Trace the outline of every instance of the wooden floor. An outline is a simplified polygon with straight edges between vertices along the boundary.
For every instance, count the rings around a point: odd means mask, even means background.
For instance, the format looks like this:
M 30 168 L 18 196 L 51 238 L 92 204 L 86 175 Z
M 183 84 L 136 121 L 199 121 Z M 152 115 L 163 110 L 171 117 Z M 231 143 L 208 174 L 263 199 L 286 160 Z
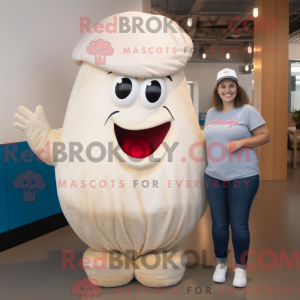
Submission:
M 174 287 L 160 289 L 146 288 L 135 280 L 122 288 L 122 296 L 120 289 L 118 295 L 115 288 L 103 288 L 101 297 L 94 296 L 94 300 L 99 299 L 216 299 L 300 299 L 300 267 L 299 263 L 300 231 L 300 163 L 296 169 L 292 169 L 289 163 L 288 168 L 288 181 L 262 181 L 258 193 L 253 203 L 250 216 L 251 249 L 254 250 L 254 254 L 250 255 L 248 263 L 256 269 L 247 270 L 248 284 L 247 288 L 237 289 L 232 287 L 234 257 L 231 241 L 229 246 L 228 275 L 225 284 L 217 284 L 212 281 L 212 277 L 215 264 L 211 231 L 211 218 L 209 209 L 191 233 L 177 247 L 185 250 L 192 249 L 200 255 L 200 260 L 194 269 L 186 270 L 183 280 Z M 70 289 L 76 280 L 85 277 L 85 272 L 76 265 L 77 269 L 62 269 L 62 249 L 74 250 L 76 257 L 74 261 L 78 261 L 87 247 L 74 233 L 71 228 L 68 226 L 61 229 L 1 253 L 0 254 L 0 299 L 7 300 L 65 300 L 80 299 L 79 295 L 73 295 Z M 296 256 L 297 266 L 294 261 L 291 265 L 280 262 L 285 254 L 290 258 L 293 252 Z M 189 262 L 193 263 L 194 257 L 189 255 Z

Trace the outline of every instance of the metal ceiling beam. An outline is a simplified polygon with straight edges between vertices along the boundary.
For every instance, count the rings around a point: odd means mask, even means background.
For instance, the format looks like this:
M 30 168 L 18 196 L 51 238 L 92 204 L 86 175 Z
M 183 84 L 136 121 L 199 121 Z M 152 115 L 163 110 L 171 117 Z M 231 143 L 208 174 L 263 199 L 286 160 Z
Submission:
M 235 41 L 239 42 L 240 41 L 247 42 L 251 42 L 254 40 L 252 39 L 243 39 L 237 38 L 235 39 L 225 39 L 222 41 Z
M 195 1 L 191 9 L 190 13 L 198 13 L 203 5 L 203 3 L 206 1 L 195 0 Z
M 238 15 L 242 13 L 242 11 L 227 11 L 223 10 L 225 11 L 203 11 L 195 13 L 191 13 L 194 15 L 208 15 L 208 14 L 216 16 L 215 15 L 231 14 L 229 15 Z
M 209 28 L 205 27 L 206 28 L 201 28 L 195 33 L 194 37 L 199 37 L 207 35 L 214 35 L 212 36 L 220 35 L 222 33 L 222 29 Z M 245 36 L 249 36 L 253 37 L 253 33 L 243 32 L 234 35 Z M 233 32 L 232 34 L 234 34 Z
M 231 17 L 236 15 L 234 14 L 226 13 L 220 14 L 216 14 L 218 15 L 211 13 L 207 14 L 203 14 L 201 13 L 196 15 L 200 17 L 198 18 L 203 17 L 214 17 L 218 16 L 223 17 Z
M 233 42 L 251 42 L 254 40 L 252 39 L 242 39 L 236 38 L 238 39 L 225 39 L 222 41 L 230 42 L 228 41 Z M 202 42 L 209 41 L 214 41 L 217 39 L 213 38 L 202 38 L 196 37 L 198 38 L 193 38 L 193 41 L 204 41 Z M 217 45 L 219 44 L 211 43 L 213 45 Z
M 156 15 L 160 15 L 167 16 L 167 12 L 165 10 L 158 6 L 154 6 L 152 7 L 151 8 L 151 13 Z
M 241 17 L 241 20 L 234 22 L 234 24 L 232 24 L 232 29 L 236 29 L 252 12 L 252 10 L 248 10 L 246 11 L 245 11 L 243 15 L 239 16 Z M 232 33 L 229 29 L 229 27 L 227 28 L 228 31 L 229 32 L 225 33 L 215 40 L 216 41 L 211 44 L 219 44 L 221 42 L 228 36 Z
M 289 35 L 289 42 L 299 42 L 300 40 L 300 29 L 296 31 L 295 32 Z
M 221 13 L 214 14 L 216 13 L 213 12 L 207 12 L 189 13 L 190 12 L 184 13 L 183 12 L 177 13 L 175 14 L 177 18 L 182 18 L 187 16 L 188 15 L 202 17 L 214 17 L 218 16 L 223 17 L 229 17 L 233 16 L 240 15 L 233 12 L 231 12 L 233 13 L 224 11 Z
M 300 17 L 300 15 L 298 15 L 298 16 L 288 22 L 290 23 L 294 21 Z
M 298 12 L 300 9 L 299 7 L 298 9 L 288 15 L 290 16 L 297 13 L 298 15 L 300 12 Z
M 193 39 L 193 37 L 196 31 L 196 28 L 197 14 L 203 5 L 205 1 L 195 0 L 191 9 L 189 13 L 189 15 L 192 19 L 193 25 L 192 30 L 186 30 L 191 39 Z M 186 25 L 186 29 L 188 29 L 187 23 Z

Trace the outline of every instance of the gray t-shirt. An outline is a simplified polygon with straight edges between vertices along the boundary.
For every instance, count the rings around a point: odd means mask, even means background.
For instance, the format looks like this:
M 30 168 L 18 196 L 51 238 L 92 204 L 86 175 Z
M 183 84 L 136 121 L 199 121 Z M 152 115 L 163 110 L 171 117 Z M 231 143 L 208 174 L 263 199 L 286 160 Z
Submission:
M 252 148 L 244 147 L 232 153 L 227 150 L 226 146 L 229 142 L 238 140 L 247 139 L 253 136 L 251 131 L 260 126 L 266 123 L 257 110 L 252 105 L 244 105 L 239 108 L 233 108 L 229 111 L 225 113 L 218 111 L 214 108 L 209 109 L 206 116 L 204 131 L 204 136 L 206 140 L 206 145 L 208 165 L 205 171 L 206 174 L 214 178 L 225 181 L 233 180 L 253 176 L 259 174 L 258 162 L 255 151 Z

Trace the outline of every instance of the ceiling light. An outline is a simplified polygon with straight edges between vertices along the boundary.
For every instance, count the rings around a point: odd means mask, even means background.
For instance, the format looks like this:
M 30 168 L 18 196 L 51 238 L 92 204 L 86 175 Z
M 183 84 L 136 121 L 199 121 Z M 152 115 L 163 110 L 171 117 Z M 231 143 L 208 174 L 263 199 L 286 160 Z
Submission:
M 254 18 L 258 17 L 258 8 L 255 7 L 253 10 L 253 17 L 256 17 Z
M 249 54 L 252 53 L 252 48 L 250 43 L 249 42 L 248 51 Z
M 228 53 L 226 53 L 226 59 L 229 59 L 230 58 L 230 54 Z
M 253 9 L 253 17 L 256 17 L 254 18 L 258 17 L 258 8 L 256 6 L 256 0 L 255 2 L 255 7 Z
M 245 66 L 245 71 L 249 71 L 249 67 L 248 62 Z
M 202 55 L 202 58 L 205 59 L 206 59 L 206 55 L 205 51 Z
M 192 18 L 189 17 L 187 21 L 187 24 L 190 28 L 192 25 Z

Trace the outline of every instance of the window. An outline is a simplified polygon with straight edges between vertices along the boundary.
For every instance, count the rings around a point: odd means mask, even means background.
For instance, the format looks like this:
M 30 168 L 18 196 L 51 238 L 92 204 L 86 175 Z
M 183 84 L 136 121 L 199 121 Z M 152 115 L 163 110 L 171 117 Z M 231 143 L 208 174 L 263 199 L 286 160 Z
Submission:
M 288 109 L 288 113 L 292 113 L 296 110 L 300 110 L 300 61 L 292 60 L 293 61 L 289 61 L 289 98 Z

